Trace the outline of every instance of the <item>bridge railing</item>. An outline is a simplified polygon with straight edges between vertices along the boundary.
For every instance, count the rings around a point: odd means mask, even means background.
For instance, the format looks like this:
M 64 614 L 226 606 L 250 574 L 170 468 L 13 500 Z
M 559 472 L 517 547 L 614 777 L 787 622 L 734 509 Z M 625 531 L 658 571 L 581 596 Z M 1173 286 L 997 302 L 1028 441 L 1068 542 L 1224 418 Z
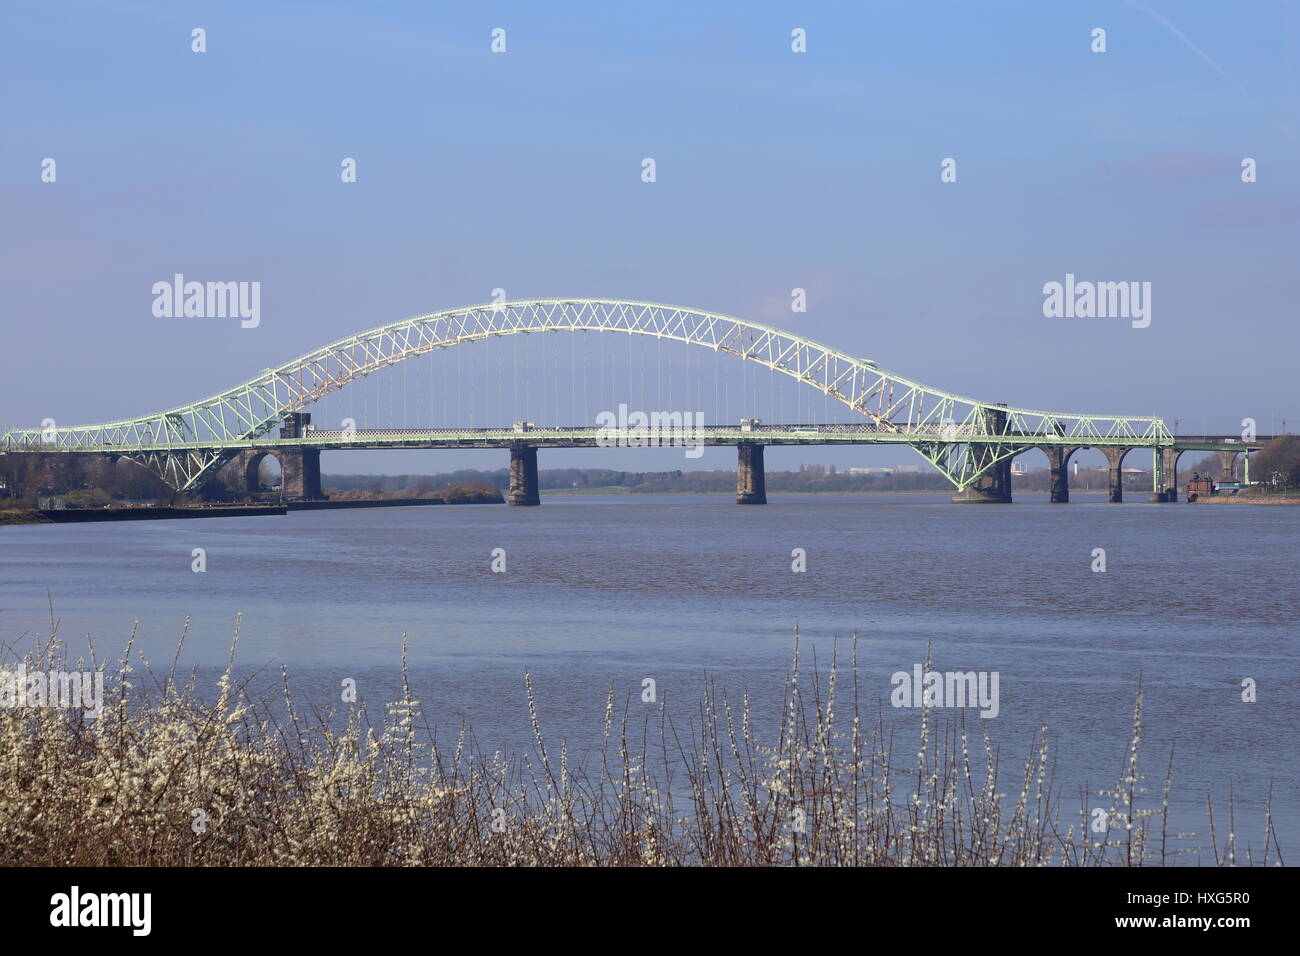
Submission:
M 990 432 L 975 423 L 925 423 L 917 424 L 864 422 L 838 423 L 757 424 L 746 428 L 734 425 L 610 427 L 602 426 L 534 426 L 522 432 L 509 427 L 487 428 L 315 429 L 293 439 L 258 437 L 212 442 L 162 440 L 96 444 L 50 441 L 26 431 L 9 432 L 0 439 L 0 451 L 42 453 L 99 452 L 121 454 L 201 450 L 236 450 L 268 445 L 334 445 L 489 438 L 507 441 L 540 441 L 549 437 L 593 438 L 598 435 L 644 435 L 658 430 L 686 435 L 699 435 L 745 441 L 762 439 L 870 437 L 893 444 L 915 442 L 956 445 L 969 443 L 1014 445 L 1019 446 L 1050 445 L 1093 446 L 1111 444 L 1118 446 L 1161 446 L 1175 443 L 1177 439 L 1166 441 L 1152 431 L 1114 430 L 1109 433 L 1072 431 L 1029 433 L 1021 431 Z M 1183 442 L 1200 443 L 1215 440 L 1211 437 L 1182 438 Z

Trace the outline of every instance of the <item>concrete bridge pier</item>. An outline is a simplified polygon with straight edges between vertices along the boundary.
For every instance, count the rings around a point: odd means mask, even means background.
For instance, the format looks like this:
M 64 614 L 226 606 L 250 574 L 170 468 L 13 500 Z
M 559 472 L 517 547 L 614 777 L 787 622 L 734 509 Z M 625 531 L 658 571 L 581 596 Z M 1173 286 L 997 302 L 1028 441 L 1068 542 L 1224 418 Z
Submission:
M 289 500 L 316 500 L 324 498 L 321 486 L 320 459 L 320 450 L 315 448 L 278 451 L 276 456 L 281 466 L 282 478 L 282 495 Z M 310 413 L 292 413 L 283 420 L 280 432 L 281 438 L 300 438 L 306 436 L 311 417 Z
M 764 446 L 760 444 L 740 443 L 738 449 L 737 486 L 736 499 L 737 504 L 766 504 L 764 460 Z
M 979 476 L 973 484 L 953 495 L 951 499 L 952 503 L 1011 503 L 1011 458 L 1007 457 L 993 464 Z M 1001 408 L 994 407 L 985 409 L 983 414 L 984 428 L 989 435 L 1001 435 L 1007 431 L 1007 412 Z M 972 443 L 970 449 L 977 467 L 983 461 L 991 460 L 998 450 L 998 445 Z
M 510 445 L 511 459 L 509 477 L 509 487 L 506 504 L 514 506 L 539 506 L 540 502 L 537 466 L 537 447 L 520 442 L 515 442 Z
M 324 497 L 321 486 L 320 449 L 302 449 L 293 451 L 282 451 L 277 453 L 281 464 L 283 493 L 285 498 L 291 500 L 317 500 Z
M 952 496 L 951 501 L 955 503 L 1012 503 L 1010 468 L 1010 460 L 1006 459 L 994 465 L 971 485 Z
M 1173 447 L 1161 448 L 1161 482 L 1164 494 L 1163 501 L 1173 503 L 1178 501 L 1177 470 L 1178 462 L 1183 452 L 1179 449 Z
M 1101 450 L 1107 460 L 1109 468 L 1109 495 L 1108 499 L 1110 503 L 1122 503 L 1123 499 L 1122 468 L 1122 463 L 1126 455 L 1131 449 L 1123 447 L 1102 447 Z
M 1168 471 L 1168 457 L 1166 453 L 1172 449 L 1152 448 L 1153 490 L 1148 497 L 1149 503 L 1169 503 L 1177 500 L 1176 479 L 1176 472 L 1171 476 Z
M 1219 450 L 1215 452 L 1218 459 L 1220 467 L 1220 471 L 1217 480 L 1222 481 L 1230 481 L 1234 480 L 1235 474 L 1235 462 L 1239 452 L 1235 450 Z
M 1042 448 L 1048 458 L 1050 477 L 1050 502 L 1055 503 L 1069 503 L 1069 493 L 1068 468 L 1070 457 L 1080 449 L 1076 447 L 1054 446 L 1047 446 Z

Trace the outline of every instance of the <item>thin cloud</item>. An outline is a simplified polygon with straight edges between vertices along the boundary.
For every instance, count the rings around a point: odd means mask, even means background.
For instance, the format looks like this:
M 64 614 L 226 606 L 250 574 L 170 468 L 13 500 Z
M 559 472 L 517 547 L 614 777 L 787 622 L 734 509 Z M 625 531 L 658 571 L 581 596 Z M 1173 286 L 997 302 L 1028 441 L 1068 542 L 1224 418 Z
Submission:
M 1129 5 L 1147 14 L 1164 26 L 1188 48 L 1210 65 L 1222 76 L 1237 87 L 1245 95 L 1249 96 L 1247 89 L 1218 64 L 1215 60 L 1197 46 L 1184 34 L 1165 17 L 1139 0 L 1127 0 Z

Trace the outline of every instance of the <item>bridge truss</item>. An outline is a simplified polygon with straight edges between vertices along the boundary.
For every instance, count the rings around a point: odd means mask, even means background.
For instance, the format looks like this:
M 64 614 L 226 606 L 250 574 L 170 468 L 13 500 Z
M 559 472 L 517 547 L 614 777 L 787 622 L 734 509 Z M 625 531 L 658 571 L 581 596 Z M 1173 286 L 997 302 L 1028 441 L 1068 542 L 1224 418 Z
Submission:
M 177 491 L 196 491 L 241 449 L 252 447 L 291 413 L 307 408 L 329 393 L 404 360 L 456 345 L 516 334 L 547 332 L 598 332 L 648 336 L 710 348 L 785 374 L 838 400 L 866 418 L 881 441 L 909 444 L 938 468 L 960 491 L 998 463 L 1031 447 L 1047 445 L 1157 447 L 1171 444 L 1174 438 L 1159 418 L 1056 413 L 987 403 L 946 392 L 881 369 L 874 361 L 858 358 L 782 330 L 715 313 L 646 302 L 599 299 L 533 299 L 465 307 L 401 320 L 341 339 L 198 402 L 143 417 L 93 425 L 9 430 L 0 441 L 0 452 L 106 453 L 128 458 L 150 469 Z

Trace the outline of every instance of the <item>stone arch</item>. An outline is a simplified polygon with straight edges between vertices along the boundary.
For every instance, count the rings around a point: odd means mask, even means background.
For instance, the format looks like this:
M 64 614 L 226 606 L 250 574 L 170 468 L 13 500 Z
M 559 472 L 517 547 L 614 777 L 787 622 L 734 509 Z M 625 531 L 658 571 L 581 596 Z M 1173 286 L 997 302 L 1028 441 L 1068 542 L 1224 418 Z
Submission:
M 241 469 L 241 477 L 244 491 L 257 493 L 263 490 L 261 485 L 260 472 L 263 461 L 269 457 L 279 468 L 283 484 L 285 470 L 283 461 L 277 451 L 256 449 L 249 452 Z

